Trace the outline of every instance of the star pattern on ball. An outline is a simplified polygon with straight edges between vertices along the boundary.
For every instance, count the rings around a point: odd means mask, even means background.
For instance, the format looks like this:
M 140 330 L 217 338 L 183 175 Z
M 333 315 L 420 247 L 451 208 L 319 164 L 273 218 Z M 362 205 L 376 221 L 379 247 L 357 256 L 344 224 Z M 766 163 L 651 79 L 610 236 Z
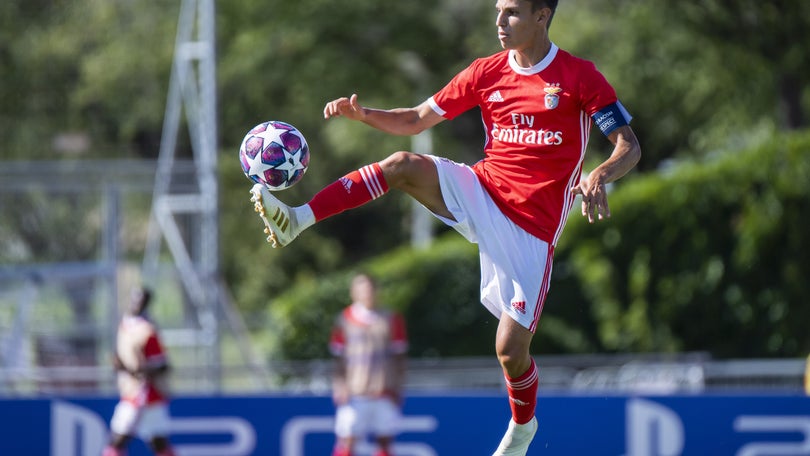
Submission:
M 290 133 L 290 131 L 278 128 L 275 128 L 271 125 L 265 133 L 264 136 L 267 144 L 275 143 L 279 145 L 284 146 L 284 142 L 281 136 L 286 133 Z
M 285 160 L 283 163 L 276 166 L 275 169 L 279 170 L 288 171 L 290 174 L 296 171 L 305 169 L 305 166 L 301 162 L 301 148 L 294 153 L 290 153 L 287 149 L 282 149 L 285 156 Z
M 253 176 L 257 176 L 262 179 L 266 178 L 265 177 L 265 171 L 272 169 L 274 168 L 271 165 L 267 164 L 262 161 L 262 153 L 260 150 L 254 157 L 248 159 L 249 166 L 248 175 Z
M 309 151 L 306 141 L 301 133 L 292 125 L 279 121 L 269 121 L 258 125 L 247 133 L 240 148 L 240 159 L 242 171 L 252 181 L 262 183 L 272 191 L 288 188 L 300 180 L 307 169 L 309 162 Z

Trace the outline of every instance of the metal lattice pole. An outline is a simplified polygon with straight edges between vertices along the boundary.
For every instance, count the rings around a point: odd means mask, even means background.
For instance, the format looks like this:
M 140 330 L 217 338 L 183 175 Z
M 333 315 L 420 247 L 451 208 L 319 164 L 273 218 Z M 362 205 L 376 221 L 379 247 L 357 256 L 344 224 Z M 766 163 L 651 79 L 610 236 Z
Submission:
M 219 260 L 217 207 L 218 191 L 216 174 L 217 160 L 216 148 L 217 142 L 216 101 L 214 0 L 183 0 L 180 11 L 175 49 L 154 189 L 152 208 L 143 265 L 144 280 L 148 283 L 155 281 L 159 274 L 159 257 L 163 240 L 172 256 L 185 292 L 192 305 L 199 328 L 193 336 L 203 350 L 209 386 L 219 389 L 221 385 L 218 320 L 217 315 Z M 172 193 L 172 179 L 177 161 L 175 156 L 181 116 L 184 111 L 188 125 L 197 182 L 197 192 Z M 178 223 L 178 216 L 187 216 L 194 219 L 186 231 Z

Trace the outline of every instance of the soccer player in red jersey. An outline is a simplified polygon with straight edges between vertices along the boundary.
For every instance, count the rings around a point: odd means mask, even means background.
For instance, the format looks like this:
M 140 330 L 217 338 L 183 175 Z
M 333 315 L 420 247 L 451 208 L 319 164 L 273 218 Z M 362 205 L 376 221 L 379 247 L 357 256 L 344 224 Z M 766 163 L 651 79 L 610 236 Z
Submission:
M 292 208 L 280 202 L 261 185 L 254 185 L 252 201 L 264 222 L 274 247 L 286 245 L 312 224 L 382 196 L 392 187 L 408 193 L 437 217 L 479 246 L 481 269 L 481 301 L 499 320 L 495 343 L 497 356 L 504 372 L 513 417 L 495 455 L 525 455 L 537 429 L 535 414 L 538 373 L 529 349 L 549 286 L 553 253 L 576 195 L 581 195 L 581 212 L 591 223 L 610 216 L 605 185 L 625 175 L 640 159 L 640 145 L 629 124 L 631 117 L 617 98 L 615 91 L 593 64 L 559 49 L 549 38 L 548 29 L 557 7 L 557 0 L 496 0 L 496 27 L 503 51 L 474 61 L 429 99 L 414 108 L 375 109 L 359 105 L 357 94 L 328 102 L 324 109 L 324 118 L 343 116 L 392 134 L 413 135 L 475 107 L 480 108 L 487 136 L 483 159 L 471 166 L 432 156 L 401 151 L 344 176 L 315 195 L 308 204 Z M 586 176 L 581 172 L 590 130 L 594 123 L 614 146 L 611 155 Z
M 375 281 L 366 274 L 358 274 L 352 279 L 350 287 L 351 304 L 342 311 L 336 319 L 330 338 L 329 347 L 336 360 L 333 381 L 333 397 L 336 405 L 335 432 L 337 440 L 332 456 L 354 456 L 356 443 L 365 435 L 373 435 L 378 447 L 375 456 L 391 456 L 394 438 L 397 433 L 401 414 L 401 394 L 405 375 L 408 344 L 405 322 L 401 314 L 378 307 Z
M 151 301 L 151 290 L 144 288 L 136 288 L 131 295 L 130 306 L 120 323 L 117 332 L 114 364 L 118 373 L 118 387 L 120 394 L 120 400 L 116 407 L 110 424 L 111 434 L 108 446 L 104 449 L 103 456 L 114 456 L 125 455 L 130 441 L 136 434 L 145 440 L 157 456 L 175 456 L 167 436 L 169 423 L 168 406 L 168 382 L 167 375 L 169 367 L 165 352 L 160 341 L 156 325 L 147 316 L 147 310 Z

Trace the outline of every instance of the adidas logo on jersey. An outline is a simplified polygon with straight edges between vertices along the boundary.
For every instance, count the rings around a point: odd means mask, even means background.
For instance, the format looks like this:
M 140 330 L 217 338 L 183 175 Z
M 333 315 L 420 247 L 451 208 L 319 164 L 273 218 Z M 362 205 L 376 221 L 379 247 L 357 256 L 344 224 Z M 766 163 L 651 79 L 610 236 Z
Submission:
M 504 100 L 499 90 L 494 91 L 489 97 L 487 101 L 490 102 L 503 102 Z

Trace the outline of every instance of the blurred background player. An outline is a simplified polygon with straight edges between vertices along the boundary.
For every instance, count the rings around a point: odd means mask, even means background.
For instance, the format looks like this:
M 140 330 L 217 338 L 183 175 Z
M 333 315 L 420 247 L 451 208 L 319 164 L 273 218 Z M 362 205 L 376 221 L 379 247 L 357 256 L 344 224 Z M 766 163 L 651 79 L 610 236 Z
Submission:
M 479 107 L 486 135 L 483 159 L 471 166 L 434 156 L 401 151 L 349 173 L 321 190 L 305 205 L 291 208 L 278 200 L 262 185 L 252 187 L 253 201 L 275 247 L 287 245 L 305 229 L 326 218 L 377 199 L 393 188 L 407 193 L 478 247 L 481 270 L 481 302 L 499 320 L 494 347 L 504 374 L 512 415 L 494 456 L 525 456 L 539 426 L 535 416 L 539 375 L 530 348 L 550 285 L 554 250 L 577 195 L 581 196 L 581 213 L 592 223 L 610 216 L 606 185 L 626 175 L 640 159 L 640 145 L 629 123 L 632 118 L 617 98 L 616 92 L 592 62 L 575 57 L 551 42 L 548 31 L 557 7 L 557 0 L 497 0 L 495 7 L 497 36 L 503 51 L 475 60 L 429 99 L 412 108 L 376 109 L 360 105 L 356 94 L 326 103 L 324 118 L 340 116 L 363 123 L 390 134 L 413 135 Z M 613 145 L 612 154 L 587 174 L 582 174 L 590 131 L 594 123 Z
M 404 320 L 400 314 L 379 308 L 377 303 L 376 286 L 372 278 L 365 274 L 358 274 L 351 280 L 350 293 L 352 303 L 342 311 L 336 319 L 330 339 L 330 350 L 335 357 L 335 365 L 333 383 L 333 396 L 336 406 L 335 434 L 337 438 L 333 456 L 352 456 L 357 443 L 368 435 L 373 435 L 379 448 L 375 456 L 390 456 L 393 442 L 401 413 L 402 389 L 406 366 L 406 355 L 408 344 Z
M 804 381 L 804 385 L 805 393 L 810 396 L 810 355 L 807 356 L 806 363 Z
M 118 327 L 113 362 L 117 371 L 120 400 L 116 407 L 110 424 L 111 434 L 109 443 L 102 456 L 112 456 L 125 455 L 131 439 L 136 435 L 148 443 L 155 454 L 159 456 L 175 456 L 167 436 L 169 423 L 167 377 L 169 366 L 156 326 L 148 317 L 147 310 L 151 302 L 152 292 L 146 288 L 137 288 L 132 291 L 128 307 Z

